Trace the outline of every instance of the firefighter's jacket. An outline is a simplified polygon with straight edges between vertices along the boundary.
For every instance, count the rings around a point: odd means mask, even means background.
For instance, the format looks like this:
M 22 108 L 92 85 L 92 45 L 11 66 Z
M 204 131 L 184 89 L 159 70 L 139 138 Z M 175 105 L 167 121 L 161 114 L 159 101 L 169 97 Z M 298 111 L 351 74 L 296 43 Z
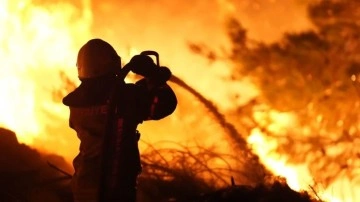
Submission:
M 135 84 L 125 83 L 116 78 L 110 77 L 83 81 L 74 91 L 70 93 L 63 99 L 63 103 L 70 107 L 70 114 L 69 123 L 71 128 L 75 130 L 80 141 L 80 150 L 73 162 L 75 172 L 72 182 L 73 192 L 75 201 L 97 201 L 100 193 L 104 189 L 110 190 L 121 189 L 126 189 L 126 186 L 133 186 L 134 181 L 141 169 L 138 145 L 139 134 L 136 129 L 139 124 L 147 120 L 159 120 L 169 115 L 175 110 L 177 103 L 176 97 L 169 85 L 165 84 L 149 89 L 146 85 L 145 79 Z M 130 180 L 123 180 L 126 178 Z

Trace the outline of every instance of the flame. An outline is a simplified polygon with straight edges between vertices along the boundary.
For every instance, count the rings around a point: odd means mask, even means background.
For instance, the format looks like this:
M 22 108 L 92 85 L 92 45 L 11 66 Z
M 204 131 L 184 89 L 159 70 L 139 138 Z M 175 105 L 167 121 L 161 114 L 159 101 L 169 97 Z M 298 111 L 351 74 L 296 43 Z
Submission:
M 278 145 L 276 138 L 267 136 L 263 133 L 261 128 L 254 128 L 251 133 L 251 134 L 247 139 L 248 142 L 259 156 L 263 163 L 276 175 L 285 177 L 290 188 L 297 191 L 301 191 L 304 190 L 314 194 L 322 200 L 329 202 L 345 202 L 356 201 L 360 197 L 355 190 L 360 190 L 360 185 L 352 182 L 348 177 L 339 177 L 332 183 L 328 186 L 320 190 L 313 190 L 313 187 L 316 183 L 308 168 L 307 162 L 300 164 L 292 164 L 288 163 L 290 156 L 276 152 Z M 260 110 L 254 113 L 254 117 L 260 124 L 260 126 L 266 127 L 267 130 L 275 132 L 275 134 L 280 134 L 287 128 L 296 127 L 296 117 L 290 113 L 283 113 L 272 110 L 269 113 L 270 118 L 267 118 L 264 111 Z
M 76 5 L 68 1 L 52 3 L 46 3 L 38 4 L 31 0 L 0 0 L 0 59 L 1 63 L 0 74 L 0 92 L 2 96 L 0 108 L 0 126 L 8 128 L 17 133 L 20 142 L 46 149 L 64 156 L 70 161 L 75 155 L 76 149 L 60 148 L 58 144 L 69 145 L 78 148 L 75 135 L 67 130 L 68 109 L 62 105 L 54 96 L 53 91 L 63 86 L 63 82 L 58 72 L 63 72 L 74 81 L 77 81 L 74 57 L 82 44 L 95 35 L 91 29 L 94 23 L 92 5 L 91 0 L 82 0 Z M 216 86 L 222 86 L 225 82 L 218 77 L 227 77 L 232 72 L 224 70 L 223 64 L 214 64 L 219 68 L 209 70 L 207 62 L 202 61 L 197 63 L 198 69 L 193 68 L 195 59 L 188 52 L 174 53 L 178 46 L 169 51 L 165 48 L 172 45 L 174 41 L 171 37 L 178 37 L 178 25 L 173 36 L 167 36 L 161 33 L 152 34 L 155 42 L 161 44 L 158 48 L 164 53 L 165 57 L 178 64 L 190 67 L 186 69 L 174 69 L 175 73 L 182 77 L 197 81 L 198 88 L 203 92 L 210 92 L 209 96 L 224 106 L 230 105 L 235 100 L 222 99 L 231 92 L 243 87 L 240 82 L 226 83 L 227 90 L 212 88 Z M 262 133 L 260 128 L 255 128 L 247 140 L 268 168 L 276 174 L 285 177 L 290 187 L 297 191 L 307 189 L 314 182 L 305 162 L 300 165 L 292 165 L 287 162 L 290 157 L 276 152 L 278 145 L 275 139 L 266 136 Z M 352 184 L 348 178 L 339 179 L 319 193 L 322 199 L 330 202 L 345 201 L 355 201 L 360 197 L 351 193 L 336 191 L 347 189 L 359 190 L 359 185 Z M 262 126 L 269 130 L 279 134 L 296 123 L 296 117 L 291 114 L 287 114 L 271 111 L 269 121 L 260 111 L 254 114 L 255 118 L 262 121 Z M 180 25 L 193 30 L 192 36 L 196 36 L 201 39 L 207 35 L 211 41 L 221 38 L 220 43 L 224 42 L 223 38 L 211 36 L 215 31 L 209 29 L 209 24 L 206 20 L 206 29 L 194 29 L 192 22 L 175 15 L 172 18 L 177 18 Z M 218 0 L 217 4 L 222 5 L 220 15 L 226 15 L 227 12 L 235 12 L 234 6 L 230 0 Z M 128 60 L 130 56 L 146 48 L 140 45 L 136 48 L 120 49 L 120 54 Z M 130 33 L 122 37 L 133 40 L 140 30 L 135 30 L 135 34 L 128 30 Z M 116 25 L 112 25 L 109 29 L 104 30 L 113 41 L 117 40 L 110 30 Z M 161 21 L 155 23 L 166 25 L 164 16 L 160 16 Z M 202 77 L 198 77 L 198 72 L 210 72 Z M 159 139 L 163 138 L 168 130 L 157 137 Z M 256 27 L 256 23 L 251 24 L 249 20 L 245 24 Z M 47 143 L 52 140 L 52 144 L 42 145 L 36 142 Z M 140 42 L 149 45 L 144 38 Z M 301 23 L 304 27 L 306 22 L 302 19 Z M 180 122 L 175 117 L 171 121 Z M 269 33 L 269 31 L 262 31 L 257 33 Z M 73 139 L 66 136 L 69 132 Z M 360 80 L 353 76 L 353 81 Z M 127 23 L 131 24 L 131 20 L 127 19 Z M 189 75 L 197 75 L 196 79 Z M 130 13 L 124 12 L 124 17 Z M 160 31 L 165 32 L 169 30 L 165 29 Z M 164 42 L 166 36 L 169 40 Z M 218 6 L 213 6 L 213 11 Z M 153 16 L 159 15 L 160 11 Z M 54 136 L 59 139 L 53 140 Z M 247 7 L 249 3 L 244 3 Z M 107 9 L 111 9 L 108 4 Z M 212 28 L 214 23 L 210 23 Z
M 1 126 L 11 129 L 18 134 L 19 141 L 28 144 L 32 144 L 35 138 L 42 134 L 46 134 L 47 130 L 47 124 L 51 124 L 51 120 L 44 116 L 41 112 L 51 109 L 56 118 L 63 119 L 67 114 L 62 107 L 52 101 L 52 89 L 61 85 L 61 80 L 58 75 L 60 71 L 65 71 L 75 75 L 74 71 L 70 68 L 74 68 L 74 55 L 78 48 L 77 40 L 88 35 L 88 30 L 91 23 L 91 16 L 89 12 L 89 4 L 83 0 L 84 8 L 81 15 L 78 14 L 78 9 L 71 4 L 59 2 L 55 4 L 46 6 L 34 4 L 31 0 L 20 0 L 16 1 L 2 0 L 0 3 L 0 26 L 2 29 L 0 36 L 0 60 L 2 63 L 0 77 L 0 92 L 2 95 L 0 120 Z
M 305 165 L 291 165 L 287 163 L 288 157 L 273 151 L 277 149 L 278 145 L 277 141 L 273 138 L 268 137 L 263 134 L 260 128 L 254 128 L 251 133 L 247 140 L 247 142 L 251 145 L 258 155 L 262 158 L 266 166 L 275 174 L 286 178 L 289 186 L 293 189 L 299 191 L 308 184 L 312 181 L 309 172 L 305 170 Z M 289 128 L 293 127 L 296 122 L 295 116 L 289 113 L 282 113 L 272 110 L 269 113 L 269 119 L 265 118 L 267 116 L 263 110 L 259 110 L 254 113 L 254 118 L 259 121 L 259 125 L 266 128 L 271 132 L 278 134 L 282 134 Z

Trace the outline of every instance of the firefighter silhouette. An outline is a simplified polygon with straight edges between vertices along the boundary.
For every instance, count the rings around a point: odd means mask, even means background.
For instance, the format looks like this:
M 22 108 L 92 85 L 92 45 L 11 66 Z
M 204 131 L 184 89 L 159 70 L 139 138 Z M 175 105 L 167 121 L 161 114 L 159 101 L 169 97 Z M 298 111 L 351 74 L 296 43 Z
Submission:
M 171 76 L 170 70 L 166 67 L 158 67 L 148 55 L 136 55 L 121 69 L 121 60 L 114 48 L 104 40 L 96 38 L 90 40 L 80 48 L 77 58 L 77 64 L 78 76 L 81 82 L 76 89 L 63 98 L 63 103 L 70 108 L 69 126 L 76 131 L 77 136 L 80 140 L 79 154 L 72 160 L 75 172 L 72 181 L 72 189 L 75 202 L 101 202 L 112 201 L 131 202 L 136 201 L 136 194 L 137 178 L 141 171 L 140 157 L 138 147 L 138 142 L 140 135 L 137 130 L 138 125 L 147 120 L 159 120 L 172 114 L 177 105 L 177 98 L 170 86 L 166 83 Z M 135 83 L 125 83 L 124 78 L 131 71 L 143 77 Z

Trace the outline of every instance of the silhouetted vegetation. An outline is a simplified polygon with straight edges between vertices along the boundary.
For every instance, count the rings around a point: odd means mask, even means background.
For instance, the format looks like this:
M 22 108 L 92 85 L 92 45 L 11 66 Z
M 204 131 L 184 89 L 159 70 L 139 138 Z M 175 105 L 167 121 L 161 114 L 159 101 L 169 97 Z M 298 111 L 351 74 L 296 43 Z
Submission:
M 49 166 L 48 162 L 53 163 L 67 171 L 71 170 L 71 167 L 65 162 L 63 158 L 55 155 L 42 154 L 26 145 L 18 143 L 15 133 L 6 129 L 0 128 L 0 201 L 9 202 L 31 202 L 48 201 L 50 202 L 71 201 L 72 197 L 69 184 L 69 177 L 62 174 Z
M 139 180 L 139 202 L 166 202 L 170 201 L 185 202 L 227 202 L 243 200 L 265 202 L 280 201 L 304 202 L 317 201 L 305 193 L 299 193 L 294 191 L 289 188 L 284 180 L 273 177 L 264 180 L 263 182 L 253 186 L 237 185 L 227 173 L 236 172 L 229 164 L 228 169 L 213 169 L 209 163 L 213 160 L 220 160 L 225 161 L 230 158 L 224 154 L 218 154 L 208 149 L 200 147 L 192 148 L 183 147 L 183 149 L 156 149 L 149 144 L 149 148 L 143 155 L 143 171 Z M 61 157 L 53 155 L 45 155 L 23 144 L 18 144 L 15 134 L 11 131 L 1 128 L 0 131 L 0 180 L 0 201 L 9 202 L 37 202 L 41 201 L 54 202 L 73 202 L 70 186 L 70 178 L 67 173 L 71 173 L 70 168 Z M 218 188 L 219 181 L 229 185 Z M 249 170 L 248 174 L 252 174 Z
M 149 145 L 149 149 L 142 155 L 144 169 L 139 181 L 139 195 L 142 202 L 150 202 L 154 201 L 161 202 L 173 201 L 180 202 L 236 202 L 240 201 L 263 202 L 288 201 L 297 202 L 312 202 L 321 201 L 312 197 L 306 192 L 297 192 L 291 189 L 287 184 L 285 179 L 269 175 L 263 178 L 261 182 L 254 183 L 250 185 L 237 184 L 230 174 L 239 175 L 244 175 L 244 178 L 257 179 L 249 175 L 258 175 L 255 170 L 248 170 L 243 173 L 242 168 L 233 167 L 230 162 L 227 168 L 215 168 L 211 164 L 214 160 L 218 160 L 226 162 L 230 159 L 239 159 L 238 155 L 230 156 L 226 154 L 220 154 L 199 146 L 194 148 L 185 147 L 177 149 L 170 148 L 164 149 L 154 149 L 157 148 Z

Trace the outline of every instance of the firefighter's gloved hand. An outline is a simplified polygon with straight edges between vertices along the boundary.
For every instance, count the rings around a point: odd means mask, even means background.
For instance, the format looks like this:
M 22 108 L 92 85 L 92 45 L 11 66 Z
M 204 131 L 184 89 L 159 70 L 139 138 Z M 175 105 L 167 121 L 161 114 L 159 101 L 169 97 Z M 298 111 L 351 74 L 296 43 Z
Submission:
M 132 72 L 136 74 L 140 75 L 151 80 L 153 82 L 152 83 L 161 85 L 162 84 L 169 80 L 172 74 L 169 68 L 164 66 L 158 67 L 154 62 L 152 58 L 146 55 L 135 55 L 130 61 L 127 65 L 129 65 Z
M 156 68 L 153 74 L 150 78 L 150 79 L 156 81 L 154 82 L 160 85 L 166 83 L 171 77 L 172 73 L 168 67 L 162 66 Z
M 132 72 L 133 72 L 136 74 L 146 77 L 152 77 L 153 74 L 154 76 L 157 67 L 152 58 L 146 55 L 134 55 L 128 64 L 130 67 Z

